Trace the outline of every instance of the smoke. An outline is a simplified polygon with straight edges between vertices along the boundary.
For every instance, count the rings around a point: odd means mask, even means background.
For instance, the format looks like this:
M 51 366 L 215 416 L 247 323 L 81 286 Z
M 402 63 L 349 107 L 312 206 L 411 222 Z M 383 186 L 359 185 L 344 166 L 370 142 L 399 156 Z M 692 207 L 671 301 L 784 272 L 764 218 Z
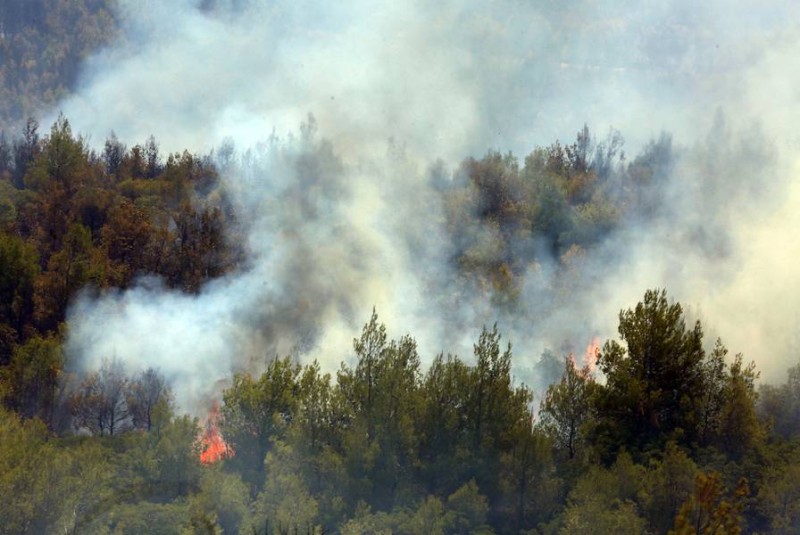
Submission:
M 112 130 L 126 143 L 155 135 L 164 150 L 208 151 L 232 141 L 236 152 L 223 169 L 224 184 L 246 229 L 248 261 L 238 272 L 208 284 L 194 297 L 169 290 L 147 278 L 130 291 L 80 296 L 70 309 L 68 351 L 87 368 L 113 355 L 135 367 L 154 365 L 171 377 L 181 408 L 201 411 L 232 371 L 259 369 L 276 354 L 319 359 L 328 370 L 351 357 L 349 347 L 374 305 L 394 335 L 411 332 L 427 358 L 442 350 L 468 356 L 481 325 L 496 322 L 515 346 L 515 372 L 521 380 L 536 381 L 532 368 L 543 348 L 583 348 L 594 336 L 615 337 L 617 311 L 636 303 L 648 287 L 666 287 L 735 352 L 742 351 L 771 377 L 788 365 L 800 278 L 793 266 L 797 166 L 791 153 L 799 144 L 795 125 L 800 37 L 788 24 L 797 13 L 791 2 L 632 2 L 574 0 L 566 2 L 326 2 L 322 1 L 120 1 L 121 40 L 86 63 L 76 94 L 59 104 L 75 129 L 99 145 Z M 483 292 L 462 287 L 449 261 L 452 251 L 429 170 L 436 160 L 444 177 L 467 155 L 480 156 L 490 147 L 524 156 L 536 145 L 570 141 L 584 122 L 602 131 L 612 124 L 626 136 L 626 151 L 633 156 L 664 129 L 674 134 L 675 167 L 659 191 L 661 211 L 648 223 L 631 222 L 595 250 L 571 260 L 567 270 L 560 258 L 531 267 L 524 280 L 520 306 L 510 315 L 496 308 Z

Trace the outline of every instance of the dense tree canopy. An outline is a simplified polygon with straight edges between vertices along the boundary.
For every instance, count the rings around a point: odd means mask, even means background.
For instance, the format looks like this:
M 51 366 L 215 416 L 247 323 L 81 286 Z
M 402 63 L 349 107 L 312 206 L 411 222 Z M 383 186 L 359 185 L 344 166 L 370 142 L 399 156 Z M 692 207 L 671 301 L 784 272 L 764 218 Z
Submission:
M 495 324 L 473 333 L 448 333 L 448 338 L 474 336 L 471 355 L 424 355 L 412 333 L 392 339 L 374 309 L 350 348 L 319 347 L 334 360 L 349 351 L 336 371 L 291 355 L 270 355 L 261 368 L 235 369 L 199 418 L 179 413 L 170 377 L 158 368 L 140 368 L 109 355 L 93 370 L 69 357 L 67 312 L 77 296 L 124 290 L 154 278 L 177 295 L 200 295 L 209 283 L 247 266 L 243 230 L 251 221 L 236 220 L 235 192 L 247 198 L 249 191 L 233 192 L 222 178 L 236 167 L 254 181 L 264 173 L 251 153 L 237 156 L 231 144 L 209 154 L 164 151 L 157 138 L 121 139 L 113 132 L 95 148 L 61 116 L 50 126 L 33 119 L 72 92 L 85 60 L 114 39 L 123 41 L 114 0 L 4 0 L 0 2 L 0 534 L 51 533 L 141 534 L 236 533 L 564 534 L 583 533 L 800 533 L 800 361 L 796 361 L 782 384 L 758 384 L 759 371 L 740 354 L 730 355 L 721 340 L 709 341 L 664 289 L 651 289 L 618 316 L 619 338 L 604 343 L 595 369 L 560 347 L 547 349 L 537 365 L 507 342 Z M 628 230 L 670 219 L 669 183 L 682 157 L 693 158 L 706 175 L 692 195 L 705 216 L 713 205 L 725 206 L 738 176 L 748 177 L 760 163 L 758 143 L 735 148 L 746 155 L 743 172 L 719 141 L 725 128 L 719 119 L 705 148 L 683 150 L 664 132 L 627 157 L 621 133 L 614 130 L 599 136 L 584 125 L 571 142 L 557 141 L 519 156 L 490 149 L 483 157 L 467 157 L 451 171 L 437 163 L 423 187 L 425 207 L 436 213 L 443 228 L 421 230 L 441 237 L 453 305 L 485 298 L 499 315 L 514 316 L 524 307 L 532 274 L 547 272 L 548 310 L 554 311 L 575 292 L 574 268 L 589 259 L 604 262 L 605 246 Z M 298 200 L 294 223 L 318 220 L 320 206 L 347 187 L 333 179 L 345 166 L 328 141 L 315 142 L 317 125 L 311 115 L 287 145 L 305 147 L 293 162 L 296 182 L 275 203 Z M 706 222 L 686 234 L 705 255 L 725 250 L 725 228 Z M 203 0 L 193 3 L 208 13 L 240 1 Z M 513 376 L 517 365 L 533 371 L 534 385 L 525 385 Z M 389 156 L 401 159 L 401 150 L 392 142 Z
M 88 55 L 111 41 L 117 30 L 114 14 L 115 0 L 6 0 L 0 4 L 0 130 L 22 124 L 26 117 L 38 114 L 54 104 L 71 90 L 78 76 L 81 63 Z
M 111 134 L 101 155 L 92 151 L 62 116 L 44 136 L 32 121 L 0 151 L 0 431 L 3 437 L 0 473 L 2 532 L 29 533 L 51 531 L 138 533 L 155 522 L 165 532 L 334 532 L 463 533 L 692 532 L 691 528 L 790 533 L 800 517 L 800 492 L 795 475 L 798 458 L 797 366 L 785 384 L 756 386 L 759 372 L 740 355 L 730 358 L 721 340 L 710 346 L 699 323 L 688 326 L 682 307 L 661 290 L 648 290 L 640 303 L 619 313 L 619 340 L 608 340 L 599 354 L 597 370 L 578 366 L 573 356 L 548 351 L 535 368 L 541 380 L 536 393 L 513 378 L 515 355 L 495 326 L 477 333 L 472 355 L 422 355 L 412 334 L 391 339 L 375 311 L 353 342 L 351 355 L 333 375 L 319 365 L 277 355 L 260 370 L 233 374 L 220 399 L 218 421 L 202 422 L 176 414 L 169 379 L 156 369 L 128 369 L 110 355 L 98 370 L 76 371 L 65 356 L 66 310 L 78 292 L 130 287 L 139 276 L 158 276 L 175 291 L 191 294 L 237 267 L 243 256 L 235 238 L 238 228 L 214 158 L 186 153 L 162 155 L 153 137 L 129 148 Z M 527 268 L 554 254 L 567 272 L 570 260 L 589 253 L 628 218 L 648 218 L 653 192 L 669 167 L 671 139 L 663 136 L 627 165 L 619 158 L 619 134 L 597 143 L 585 127 L 572 145 L 535 148 L 520 167 L 514 155 L 491 152 L 481 160 L 469 159 L 436 190 L 453 246 L 451 263 L 469 291 L 487 292 L 499 309 L 514 313 Z M 228 451 L 213 464 L 200 463 L 208 434 L 220 430 Z M 303 174 L 315 175 L 319 162 L 303 161 Z

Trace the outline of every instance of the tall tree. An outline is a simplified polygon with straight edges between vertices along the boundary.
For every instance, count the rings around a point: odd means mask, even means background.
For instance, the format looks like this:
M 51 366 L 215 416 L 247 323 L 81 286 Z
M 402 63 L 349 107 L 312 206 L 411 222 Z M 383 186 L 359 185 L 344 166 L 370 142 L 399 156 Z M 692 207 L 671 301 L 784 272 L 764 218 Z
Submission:
M 758 395 L 755 389 L 755 382 L 759 376 L 754 363 L 744 364 L 742 355 L 738 353 L 731 365 L 725 391 L 725 403 L 720 413 L 717 441 L 716 445 L 732 459 L 739 460 L 743 455 L 755 451 L 756 447 L 762 444 L 766 437 L 766 433 L 762 424 L 757 417 L 756 404 Z
M 5 386 L 5 402 L 8 407 L 13 409 L 23 416 L 29 418 L 37 417 L 51 425 L 57 398 L 58 383 L 64 364 L 63 352 L 59 341 L 55 338 L 34 337 L 16 348 L 8 366 L 0 368 L 0 377 Z
M 298 383 L 301 367 L 288 358 L 276 359 L 270 362 L 265 372 L 257 380 L 248 374 L 235 375 L 232 386 L 223 393 L 222 419 L 220 427 L 223 437 L 235 452 L 235 456 L 230 460 L 230 464 L 241 471 L 244 481 L 255 488 L 260 488 L 264 481 L 264 458 L 275 441 L 285 438 L 288 426 L 296 416 L 299 402 L 299 387 Z
M 421 436 L 419 457 L 422 462 L 421 473 L 430 493 L 441 495 L 456 489 L 467 477 L 470 468 L 467 460 L 471 454 L 472 448 L 471 438 L 468 434 L 468 416 L 464 409 L 468 404 L 472 386 L 470 368 L 457 357 L 438 355 L 431 364 L 422 384 L 423 408 L 418 424 Z
M 129 427 L 130 415 L 126 399 L 129 384 L 129 380 L 124 371 L 122 362 L 116 359 L 105 359 L 97 372 L 90 373 L 71 397 L 71 407 L 76 429 L 86 429 L 96 435 L 105 436 L 112 436 Z
M 14 170 L 12 176 L 12 182 L 17 189 L 25 189 L 25 184 L 24 178 L 29 167 L 33 162 L 40 150 L 40 140 L 38 132 L 38 122 L 32 118 L 28 118 L 23 133 L 22 139 L 15 143 L 13 161 L 14 159 Z
M 159 152 L 159 146 L 154 137 L 152 135 L 147 138 L 144 148 L 144 152 L 146 161 L 146 178 L 152 179 L 158 176 L 162 170 L 161 159 Z
M 104 144 L 103 158 L 106 174 L 117 176 L 118 174 L 127 150 L 124 144 L 120 142 L 113 130 Z
M 546 433 L 553 439 L 554 445 L 558 450 L 565 452 L 568 459 L 574 459 L 582 443 L 583 426 L 590 416 L 592 388 L 595 384 L 588 367 L 578 369 L 572 358 L 566 358 L 563 376 L 559 382 L 550 386 L 541 405 L 539 416 L 540 424 Z
M 172 393 L 165 377 L 153 368 L 148 368 L 134 378 L 127 390 L 126 402 L 133 426 L 147 431 L 151 431 L 161 415 L 167 415 L 171 412 L 170 407 L 172 400 Z
M 669 303 L 665 291 L 649 290 L 636 308 L 620 312 L 619 332 L 625 346 L 615 341 L 605 343 L 597 363 L 606 377 L 606 383 L 595 398 L 598 418 L 595 429 L 596 437 L 612 454 L 623 446 L 643 451 L 660 448 L 671 438 L 685 443 L 696 440 L 700 410 L 697 399 L 703 388 L 703 333 L 699 321 L 691 328 L 686 327 L 681 306 L 677 303 Z
M 0 232 L 0 365 L 8 363 L 15 344 L 23 341 L 27 327 L 32 326 L 35 309 L 34 295 L 35 283 L 39 273 L 38 256 L 32 246 L 21 239 Z
M 771 425 L 773 432 L 784 438 L 789 439 L 800 436 L 800 362 L 789 368 L 786 382 L 779 385 L 762 385 L 759 391 L 759 400 L 758 407 L 761 417 Z

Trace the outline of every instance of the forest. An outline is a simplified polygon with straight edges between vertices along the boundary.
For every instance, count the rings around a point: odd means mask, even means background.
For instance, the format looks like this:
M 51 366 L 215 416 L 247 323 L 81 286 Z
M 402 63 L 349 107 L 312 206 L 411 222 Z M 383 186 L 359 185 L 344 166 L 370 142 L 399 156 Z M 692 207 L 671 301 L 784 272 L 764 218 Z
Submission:
M 770 148 L 757 136 L 732 139 L 720 112 L 705 142 L 685 148 L 664 131 L 633 154 L 626 154 L 623 133 L 611 128 L 601 136 L 579 123 L 574 140 L 533 147 L 525 156 L 490 149 L 481 157 L 466 155 L 452 168 L 439 161 L 428 166 L 411 202 L 421 201 L 419 221 L 401 221 L 407 232 L 400 236 L 434 298 L 427 321 L 443 325 L 441 347 L 467 336 L 471 352 L 433 352 L 414 331 L 392 337 L 381 306 L 357 321 L 350 345 L 321 347 L 323 358 L 308 358 L 308 349 L 325 343 L 322 326 L 328 307 L 358 315 L 352 303 L 321 281 L 320 273 L 346 269 L 329 261 L 327 243 L 343 236 L 335 261 L 359 267 L 370 249 L 350 236 L 339 202 L 353 196 L 347 162 L 310 113 L 294 135 L 273 137 L 253 150 L 228 144 L 206 151 L 165 151 L 154 136 L 128 141 L 111 132 L 99 145 L 75 130 L 64 113 L 48 126 L 36 120 L 75 89 L 82 61 L 111 41 L 126 38 L 112 0 L 8 0 L 0 8 L 0 533 L 193 534 L 608 534 L 800 534 L 800 360 L 795 356 L 784 381 L 766 382 L 751 356 L 732 350 L 700 319 L 665 288 L 646 288 L 613 318 L 618 336 L 606 340 L 562 339 L 586 331 L 585 318 L 570 318 L 573 295 L 595 282 L 591 275 L 621 254 L 617 245 L 641 229 L 671 227 L 677 209 L 703 215 L 681 235 L 687 255 L 718 264 L 733 260 L 727 209 L 738 210 L 762 194 L 749 178 L 769 171 Z M 78 337 L 77 312 L 111 297 L 109 313 L 123 316 L 126 291 L 185 297 L 213 309 L 209 288 L 228 289 L 264 257 L 255 253 L 264 211 L 273 230 L 266 247 L 280 248 L 281 239 L 297 246 L 283 268 L 293 283 L 284 302 L 245 307 L 235 351 L 243 353 L 218 377 L 191 370 L 203 400 L 187 403 L 185 378 L 142 359 L 106 353 L 97 367 L 87 366 Z M 531 354 L 519 335 L 544 338 L 557 322 L 572 322 L 542 354 Z M 460 319 L 473 302 L 488 303 L 490 320 L 472 333 Z M 675 175 L 699 168 L 704 181 L 687 195 L 676 195 Z M 390 140 L 385 160 L 402 175 L 411 167 L 401 145 Z M 299 332 L 290 350 L 279 352 L 271 342 L 285 331 Z M 333 281 L 342 294 L 355 291 L 343 276 Z M 202 1 L 197 9 L 211 12 L 226 2 Z M 131 330 L 122 336 L 163 337 Z M 360 163 L 371 174 L 392 173 Z
M 129 149 L 112 135 L 99 154 L 90 149 L 61 116 L 44 135 L 33 120 L 0 148 L 2 180 L 0 393 L 3 399 L 0 483 L 3 533 L 39 533 L 56 529 L 79 533 L 333 533 L 790 533 L 800 525 L 798 363 L 782 385 L 758 384 L 759 371 L 741 355 L 730 356 L 722 341 L 705 340 L 702 324 L 688 322 L 683 310 L 663 289 L 651 289 L 618 316 L 619 337 L 580 355 L 545 353 L 536 368 L 551 382 L 534 403 L 534 392 L 512 375 L 512 348 L 494 325 L 475 333 L 473 355 L 420 355 L 413 333 L 392 340 L 374 311 L 338 370 L 331 372 L 288 356 L 274 356 L 260 373 L 232 373 L 217 404 L 201 420 L 178 411 L 169 379 L 156 368 L 133 370 L 110 354 L 98 370 L 84 372 L 71 365 L 64 348 L 67 308 L 77 292 L 129 287 L 142 274 L 157 275 L 168 286 L 189 294 L 239 268 L 244 259 L 235 210 L 213 155 L 161 154 L 153 137 Z M 471 290 L 489 292 L 501 306 L 514 310 L 520 256 L 513 244 L 520 233 L 534 233 L 542 248 L 528 254 L 569 256 L 579 249 L 585 254 L 626 219 L 647 217 L 651 187 L 670 160 L 670 137 L 662 136 L 629 163 L 614 162 L 614 136 L 588 153 L 589 129 L 583 128 L 572 145 L 535 148 L 520 169 L 514 157 L 491 152 L 479 160 L 466 158 L 450 182 L 437 188 L 455 244 L 451 261 Z M 497 251 L 481 252 L 479 228 L 461 223 L 477 205 L 476 220 L 495 230 Z M 308 139 L 305 155 L 331 150 L 326 142 Z M 607 188 L 608 181 L 627 180 L 628 189 Z

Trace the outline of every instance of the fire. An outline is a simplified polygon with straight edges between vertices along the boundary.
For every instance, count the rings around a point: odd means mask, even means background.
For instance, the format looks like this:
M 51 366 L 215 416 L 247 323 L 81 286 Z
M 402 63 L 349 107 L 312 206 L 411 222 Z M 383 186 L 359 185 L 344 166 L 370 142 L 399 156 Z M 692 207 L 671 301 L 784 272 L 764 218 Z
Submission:
M 200 455 L 200 461 L 204 464 L 212 464 L 222 459 L 233 455 L 233 451 L 225 442 L 220 433 L 218 425 L 219 407 L 215 401 L 210 411 L 205 426 L 205 430 L 200 440 L 202 451 Z
M 590 372 L 594 371 L 600 352 L 600 340 L 598 337 L 594 337 L 591 342 L 587 347 L 583 359 L 583 363 L 585 367 L 587 367 Z

